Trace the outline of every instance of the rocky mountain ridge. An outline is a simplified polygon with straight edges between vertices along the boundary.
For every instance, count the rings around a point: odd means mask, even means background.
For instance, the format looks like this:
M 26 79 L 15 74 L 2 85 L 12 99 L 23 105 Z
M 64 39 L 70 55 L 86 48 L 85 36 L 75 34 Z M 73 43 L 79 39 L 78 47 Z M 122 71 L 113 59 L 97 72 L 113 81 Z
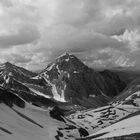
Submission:
M 0 85 L 8 89 L 12 89 L 18 92 L 20 96 L 26 98 L 30 95 L 35 96 L 41 96 L 48 99 L 54 100 L 57 102 L 67 102 L 73 105 L 76 105 L 88 108 L 92 107 L 96 107 L 104 105 L 112 98 L 120 93 L 126 86 L 125 82 L 122 81 L 117 74 L 109 71 L 97 72 L 85 65 L 82 61 L 72 54 L 65 53 L 57 58 L 44 69 L 41 73 L 37 74 L 24 69 L 20 67 L 14 65 L 8 62 L 0 66 Z

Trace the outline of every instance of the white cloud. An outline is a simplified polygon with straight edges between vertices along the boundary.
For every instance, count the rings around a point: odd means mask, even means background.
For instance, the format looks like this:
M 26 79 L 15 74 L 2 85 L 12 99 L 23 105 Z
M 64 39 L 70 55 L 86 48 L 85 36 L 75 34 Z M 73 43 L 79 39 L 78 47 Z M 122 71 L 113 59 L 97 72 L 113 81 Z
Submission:
M 135 59 L 132 58 L 132 55 L 122 51 L 120 51 L 116 49 L 108 47 L 108 48 L 98 50 L 98 52 L 96 52 L 96 57 L 92 59 L 91 58 L 90 65 L 90 66 L 104 68 L 120 67 L 134 67 L 136 63 Z
M 116 65 L 120 67 L 134 67 L 135 65 L 135 61 L 132 62 L 131 63 L 129 58 L 126 58 L 122 56 L 120 56 L 115 62 Z
M 138 30 L 135 30 L 131 31 L 133 30 L 129 31 L 127 30 L 124 32 L 125 33 L 119 36 L 116 36 L 116 35 L 112 37 L 118 40 L 119 42 L 123 42 L 126 43 L 126 47 L 130 49 L 132 53 L 133 52 L 138 51 L 140 50 L 140 45 L 139 47 L 140 43 L 140 32 L 139 34 Z
M 103 15 L 104 13 L 107 18 L 111 18 L 118 15 L 122 15 L 124 12 L 125 11 L 121 8 L 114 8 L 116 9 L 109 8 L 111 9 L 108 8 L 104 11 L 102 12 L 104 12 Z

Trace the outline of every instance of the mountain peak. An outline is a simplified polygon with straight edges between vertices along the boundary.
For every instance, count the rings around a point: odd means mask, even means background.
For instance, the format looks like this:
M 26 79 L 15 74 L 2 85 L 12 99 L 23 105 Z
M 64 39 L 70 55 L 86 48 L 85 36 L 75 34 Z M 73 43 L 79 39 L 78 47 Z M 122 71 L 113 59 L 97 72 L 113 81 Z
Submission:
M 63 60 L 67 59 L 68 62 L 68 59 L 75 57 L 76 58 L 74 55 L 67 52 L 64 53 L 55 59 L 56 61 Z
M 10 67 L 14 65 L 13 64 L 9 62 L 5 62 L 4 64 L 6 67 Z
M 43 72 L 47 70 L 48 71 L 50 71 L 56 69 L 58 70 L 59 68 L 59 71 L 74 71 L 81 70 L 85 67 L 87 66 L 78 58 L 74 55 L 66 52 L 66 53 L 63 54 L 56 58 L 52 63 L 48 64 L 47 68 L 43 71 Z
M 77 66 L 75 65 L 85 66 L 85 64 L 77 57 L 73 54 L 67 53 L 67 52 L 63 54 L 56 58 L 54 62 L 56 64 L 57 63 L 59 65 L 65 65 L 66 62 L 67 64 L 68 65 L 73 65 Z
M 0 64 L 0 69 L 3 70 L 7 70 L 15 68 L 14 67 L 14 65 L 9 62 L 4 62 L 6 63 Z

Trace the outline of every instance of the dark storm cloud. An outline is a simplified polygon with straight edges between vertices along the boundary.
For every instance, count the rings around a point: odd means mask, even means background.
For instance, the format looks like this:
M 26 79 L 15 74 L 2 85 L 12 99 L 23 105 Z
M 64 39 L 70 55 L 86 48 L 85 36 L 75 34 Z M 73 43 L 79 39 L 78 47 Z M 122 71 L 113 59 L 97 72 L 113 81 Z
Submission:
M 28 58 L 28 57 L 16 54 L 12 54 L 12 58 L 13 60 L 11 61 L 18 63 L 27 63 L 31 61 L 31 58 Z
M 55 29 L 54 27 L 55 32 L 51 31 L 46 32 L 45 37 L 43 40 L 47 41 L 45 42 L 44 43 L 44 48 L 42 49 L 48 49 L 46 46 L 46 45 L 48 41 L 51 45 L 49 47 L 50 50 L 55 51 L 64 51 L 66 50 L 70 52 L 81 52 L 93 50 L 98 50 L 96 49 L 101 48 L 110 47 L 117 48 L 115 47 L 120 48 L 125 44 L 122 42 L 118 42 L 117 40 L 110 37 L 93 31 L 94 30 L 82 29 L 77 29 L 69 32 L 69 28 L 68 26 L 67 32 L 63 33 L 58 30 L 60 29 Z
M 16 34 L 11 33 L 8 35 L 1 35 L 0 38 L 0 48 L 4 48 L 14 46 L 26 44 L 32 43 L 38 40 L 40 36 L 40 35 L 36 28 L 32 27 L 23 27 L 19 29 Z
M 8 6 L 8 7 L 13 5 L 11 1 L 9 0 L 1 0 L 1 4 L 4 6 Z

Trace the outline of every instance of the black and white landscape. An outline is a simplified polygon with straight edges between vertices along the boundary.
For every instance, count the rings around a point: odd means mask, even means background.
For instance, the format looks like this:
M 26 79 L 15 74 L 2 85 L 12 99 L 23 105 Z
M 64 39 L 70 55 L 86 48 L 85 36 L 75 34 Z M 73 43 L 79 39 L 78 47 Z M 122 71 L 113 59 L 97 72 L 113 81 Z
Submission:
M 97 71 L 85 65 L 82 61 L 72 54 L 65 53 L 57 58 L 46 67 L 45 69 L 38 73 L 34 73 L 12 64 L 8 62 L 0 65 L 0 125 L 0 139 L 5 140 L 9 139 L 12 140 L 19 140 L 17 139 L 26 140 L 26 139 L 33 140 L 62 140 L 91 139 L 103 139 L 113 137 L 115 139 L 139 138 L 139 134 L 140 126 L 139 122 L 140 102 L 140 82 L 139 77 L 136 81 L 135 73 L 130 74 L 132 79 L 132 74 L 134 79 L 128 83 L 129 75 L 125 78 L 121 79 L 122 75 L 120 77 L 119 71 L 111 71 L 109 70 Z
M 140 47 L 140 0 L 0 0 L 0 140 L 140 140 Z

